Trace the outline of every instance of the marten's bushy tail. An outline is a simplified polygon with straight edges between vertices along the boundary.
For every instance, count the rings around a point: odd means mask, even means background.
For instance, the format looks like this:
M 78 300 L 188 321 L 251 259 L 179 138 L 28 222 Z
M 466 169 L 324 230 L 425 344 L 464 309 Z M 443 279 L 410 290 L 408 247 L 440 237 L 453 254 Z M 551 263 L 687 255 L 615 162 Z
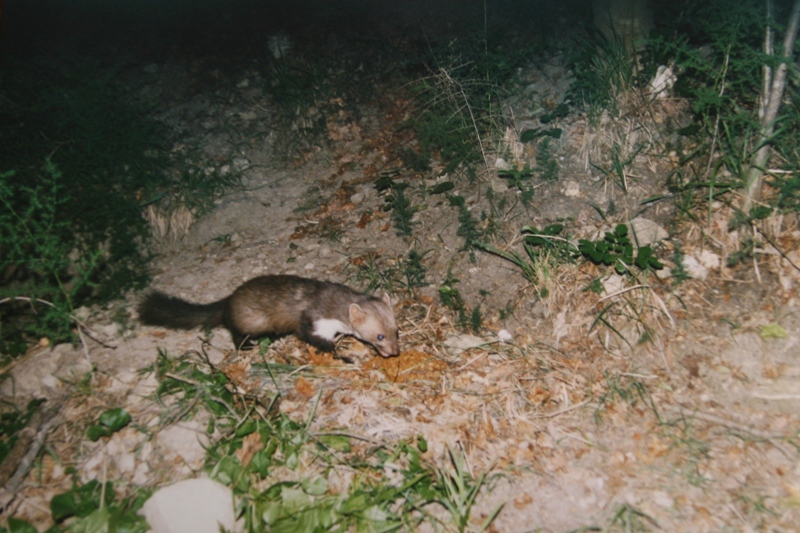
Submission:
M 205 328 L 212 328 L 222 325 L 226 299 L 208 304 L 196 304 L 156 291 L 147 295 L 138 307 L 140 321 L 144 324 L 175 329 L 193 329 L 201 326 Z

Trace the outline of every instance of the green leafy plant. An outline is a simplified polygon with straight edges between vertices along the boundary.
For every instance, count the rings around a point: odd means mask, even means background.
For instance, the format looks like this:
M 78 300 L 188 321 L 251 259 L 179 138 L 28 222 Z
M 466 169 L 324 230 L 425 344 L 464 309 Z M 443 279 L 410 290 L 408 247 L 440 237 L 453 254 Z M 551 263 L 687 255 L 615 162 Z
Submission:
M 414 225 L 413 217 L 416 211 L 407 197 L 405 193 L 408 184 L 396 182 L 389 177 L 380 179 L 374 184 L 380 194 L 385 194 L 385 202 L 384 211 L 391 211 L 391 217 L 398 236 L 405 237 L 411 237 Z
M 636 267 L 642 271 L 657 270 L 663 268 L 663 264 L 659 262 L 650 246 L 635 246 L 629 235 L 628 227 L 620 223 L 613 232 L 607 232 L 603 238 L 596 241 L 584 239 L 579 240 L 577 248 L 569 239 L 559 236 L 564 228 L 563 224 L 557 223 L 540 230 L 532 226 L 526 226 L 522 229 L 524 254 L 513 250 L 504 250 L 485 243 L 477 244 L 480 249 L 498 256 L 518 266 L 527 280 L 536 285 L 540 280 L 540 274 L 548 278 L 551 269 L 561 264 L 573 263 L 582 256 L 596 264 L 612 265 L 619 274 L 633 274 L 631 268 Z M 600 289 L 598 282 L 591 285 L 590 290 Z
M 2 263 L 6 272 L 13 275 L 0 289 L 4 317 L 9 310 L 28 318 L 21 323 L 21 329 L 38 336 L 47 336 L 59 341 L 71 337 L 71 314 L 92 292 L 104 263 L 102 250 L 90 248 L 90 244 L 74 234 L 73 226 L 63 212 L 68 199 L 61 171 L 48 159 L 45 164 L 46 178 L 36 186 L 19 185 L 14 172 L 0 173 L 0 204 L 4 207 L 0 212 L 0 245 L 5 253 Z M 26 309 L 34 311 L 32 315 L 23 313 Z
M 50 503 L 51 513 L 55 522 L 60 522 L 69 517 L 85 518 L 102 506 L 111 504 L 116 497 L 112 482 L 101 483 L 96 480 L 92 480 L 85 484 L 75 484 L 71 490 L 53 497 Z
M 404 280 L 403 284 L 409 290 L 411 290 L 429 285 L 425 278 L 427 274 L 428 269 L 423 263 L 424 258 L 430 251 L 426 251 L 421 253 L 414 248 L 409 250 L 407 257 L 402 262 L 399 269 L 402 271 Z
M 474 332 L 479 332 L 482 328 L 482 314 L 480 310 L 480 304 L 470 311 L 467 306 L 457 286 L 460 281 L 453 276 L 452 272 L 448 270 L 446 278 L 438 290 L 440 298 L 444 306 L 452 310 L 456 315 L 456 323 L 461 327 Z
M 0 366 L 4 366 L 13 359 L 27 352 L 28 346 L 23 337 L 22 331 L 15 328 L 7 328 L 7 331 L 3 331 L 3 335 L 0 339 Z
M 173 181 L 173 188 L 176 200 L 181 205 L 185 206 L 196 215 L 201 215 L 206 213 L 213 207 L 216 200 L 228 191 L 242 188 L 242 175 L 241 170 L 235 169 L 229 165 L 215 166 L 211 168 L 191 164 L 187 159 L 180 164 L 181 169 L 179 177 Z
M 483 235 L 478 220 L 472 214 L 466 204 L 466 200 L 461 196 L 455 195 L 451 195 L 447 197 L 451 205 L 457 207 L 458 211 L 458 219 L 459 225 L 456 232 L 457 235 L 464 238 L 464 244 L 460 250 L 472 252 Z
M 89 249 L 103 248 L 107 257 L 97 289 L 105 298 L 114 296 L 141 278 L 146 259 L 142 256 L 140 246 L 147 233 L 147 226 L 141 215 L 141 200 L 169 183 L 166 149 L 169 144 L 166 129 L 153 118 L 154 103 L 135 97 L 124 83 L 117 66 L 100 66 L 87 62 L 75 62 L 58 69 L 33 61 L 20 68 L 9 61 L 0 76 L 4 96 L 12 105 L 4 106 L 0 112 L 0 156 L 6 168 L 18 171 L 16 181 L 19 186 L 35 188 L 49 179 L 48 170 L 42 168 L 42 161 L 49 159 L 61 173 L 64 194 L 59 216 L 70 222 L 74 234 L 87 243 Z
M 447 277 L 439 288 L 438 290 L 441 301 L 447 307 L 457 312 L 465 318 L 466 307 L 460 292 L 456 286 L 460 281 L 452 275 L 452 271 L 448 271 Z
M 516 188 L 521 194 L 520 198 L 524 206 L 528 206 L 533 199 L 534 189 L 531 180 L 534 174 L 533 168 L 526 167 L 520 170 L 514 169 L 498 170 L 498 177 L 510 179 L 510 188 Z
M 123 428 L 129 424 L 131 420 L 131 416 L 128 412 L 121 408 L 115 408 L 103 412 L 99 417 L 97 423 L 90 426 L 87 430 L 87 437 L 92 441 L 97 441 L 102 437 L 109 436 Z
M 479 304 L 475 306 L 470 314 L 469 323 L 469 327 L 472 331 L 477 333 L 481 331 L 483 327 L 483 315 L 481 311 L 481 306 Z
M 351 261 L 348 267 L 356 269 L 352 276 L 355 283 L 364 291 L 370 293 L 374 292 L 380 288 L 389 292 L 393 292 L 395 284 L 398 282 L 395 269 L 382 263 L 376 254 L 371 253 L 363 257 L 357 258 L 357 261 Z
M 550 138 L 545 138 L 540 142 L 536 158 L 536 172 L 541 179 L 548 181 L 554 181 L 558 180 L 558 163 L 553 153 L 550 144 Z
M 650 392 L 644 384 L 639 380 L 631 376 L 609 375 L 605 375 L 605 381 L 606 391 L 602 394 L 598 400 L 594 416 L 596 422 L 600 422 L 602 418 L 602 413 L 612 405 L 619 402 L 627 404 L 634 407 L 641 403 L 650 408 L 657 414 Z
M 614 267 L 619 274 L 631 274 L 631 268 L 635 266 L 644 271 L 663 269 L 663 264 L 659 262 L 650 246 L 635 246 L 629 235 L 628 227 L 623 224 L 618 224 L 613 232 L 606 232 L 604 238 L 595 242 L 584 239 L 579 240 L 578 249 L 582 255 L 596 264 L 602 264 Z

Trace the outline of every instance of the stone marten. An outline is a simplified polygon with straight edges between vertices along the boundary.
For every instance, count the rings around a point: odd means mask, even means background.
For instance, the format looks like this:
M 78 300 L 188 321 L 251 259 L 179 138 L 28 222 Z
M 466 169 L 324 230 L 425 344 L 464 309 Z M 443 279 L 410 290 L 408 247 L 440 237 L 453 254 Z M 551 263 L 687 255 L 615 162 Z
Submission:
M 237 349 L 261 337 L 278 337 L 290 334 L 324 352 L 333 352 L 337 335 L 351 335 L 373 346 L 384 358 L 399 355 L 398 335 L 391 299 L 385 292 L 380 298 L 361 293 L 341 284 L 289 275 L 268 275 L 254 278 L 239 286 L 230 296 L 209 304 L 196 304 L 156 291 L 145 296 L 138 308 L 140 321 L 144 324 L 175 329 L 211 328 L 222 326 L 229 330 Z

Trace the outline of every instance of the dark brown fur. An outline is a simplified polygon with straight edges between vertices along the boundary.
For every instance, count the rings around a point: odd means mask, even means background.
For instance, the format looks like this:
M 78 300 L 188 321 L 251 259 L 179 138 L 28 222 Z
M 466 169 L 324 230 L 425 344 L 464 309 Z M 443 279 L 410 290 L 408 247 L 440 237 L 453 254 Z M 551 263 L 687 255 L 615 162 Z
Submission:
M 385 357 L 397 355 L 399 351 L 394 315 L 388 295 L 379 298 L 361 293 L 341 284 L 287 275 L 259 276 L 241 285 L 229 297 L 207 304 L 196 304 L 158 292 L 148 294 L 138 307 L 140 321 L 145 324 L 178 329 L 209 328 L 223 326 L 230 331 L 237 349 L 250 340 L 266 336 L 275 337 L 292 334 L 323 351 L 332 352 L 334 348 L 332 331 L 352 335 L 372 345 Z M 337 328 L 335 321 L 341 322 L 344 328 Z

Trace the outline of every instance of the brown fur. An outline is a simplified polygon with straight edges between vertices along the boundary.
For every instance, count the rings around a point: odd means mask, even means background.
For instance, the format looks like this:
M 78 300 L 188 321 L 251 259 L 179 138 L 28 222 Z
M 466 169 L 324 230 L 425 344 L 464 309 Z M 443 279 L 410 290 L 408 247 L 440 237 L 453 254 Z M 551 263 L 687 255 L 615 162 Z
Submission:
M 333 352 L 334 346 L 331 327 L 341 334 L 350 334 L 372 345 L 385 357 L 399 355 L 397 331 L 391 301 L 386 294 L 379 298 L 361 293 L 341 284 L 287 275 L 259 276 L 238 287 L 228 298 L 207 304 L 195 304 L 158 292 L 151 292 L 139 305 L 140 322 L 147 324 L 179 329 L 208 328 L 223 326 L 230 331 L 237 349 L 249 340 L 265 336 L 274 337 L 292 334 L 323 351 Z M 336 328 L 332 321 L 339 321 L 345 328 Z

